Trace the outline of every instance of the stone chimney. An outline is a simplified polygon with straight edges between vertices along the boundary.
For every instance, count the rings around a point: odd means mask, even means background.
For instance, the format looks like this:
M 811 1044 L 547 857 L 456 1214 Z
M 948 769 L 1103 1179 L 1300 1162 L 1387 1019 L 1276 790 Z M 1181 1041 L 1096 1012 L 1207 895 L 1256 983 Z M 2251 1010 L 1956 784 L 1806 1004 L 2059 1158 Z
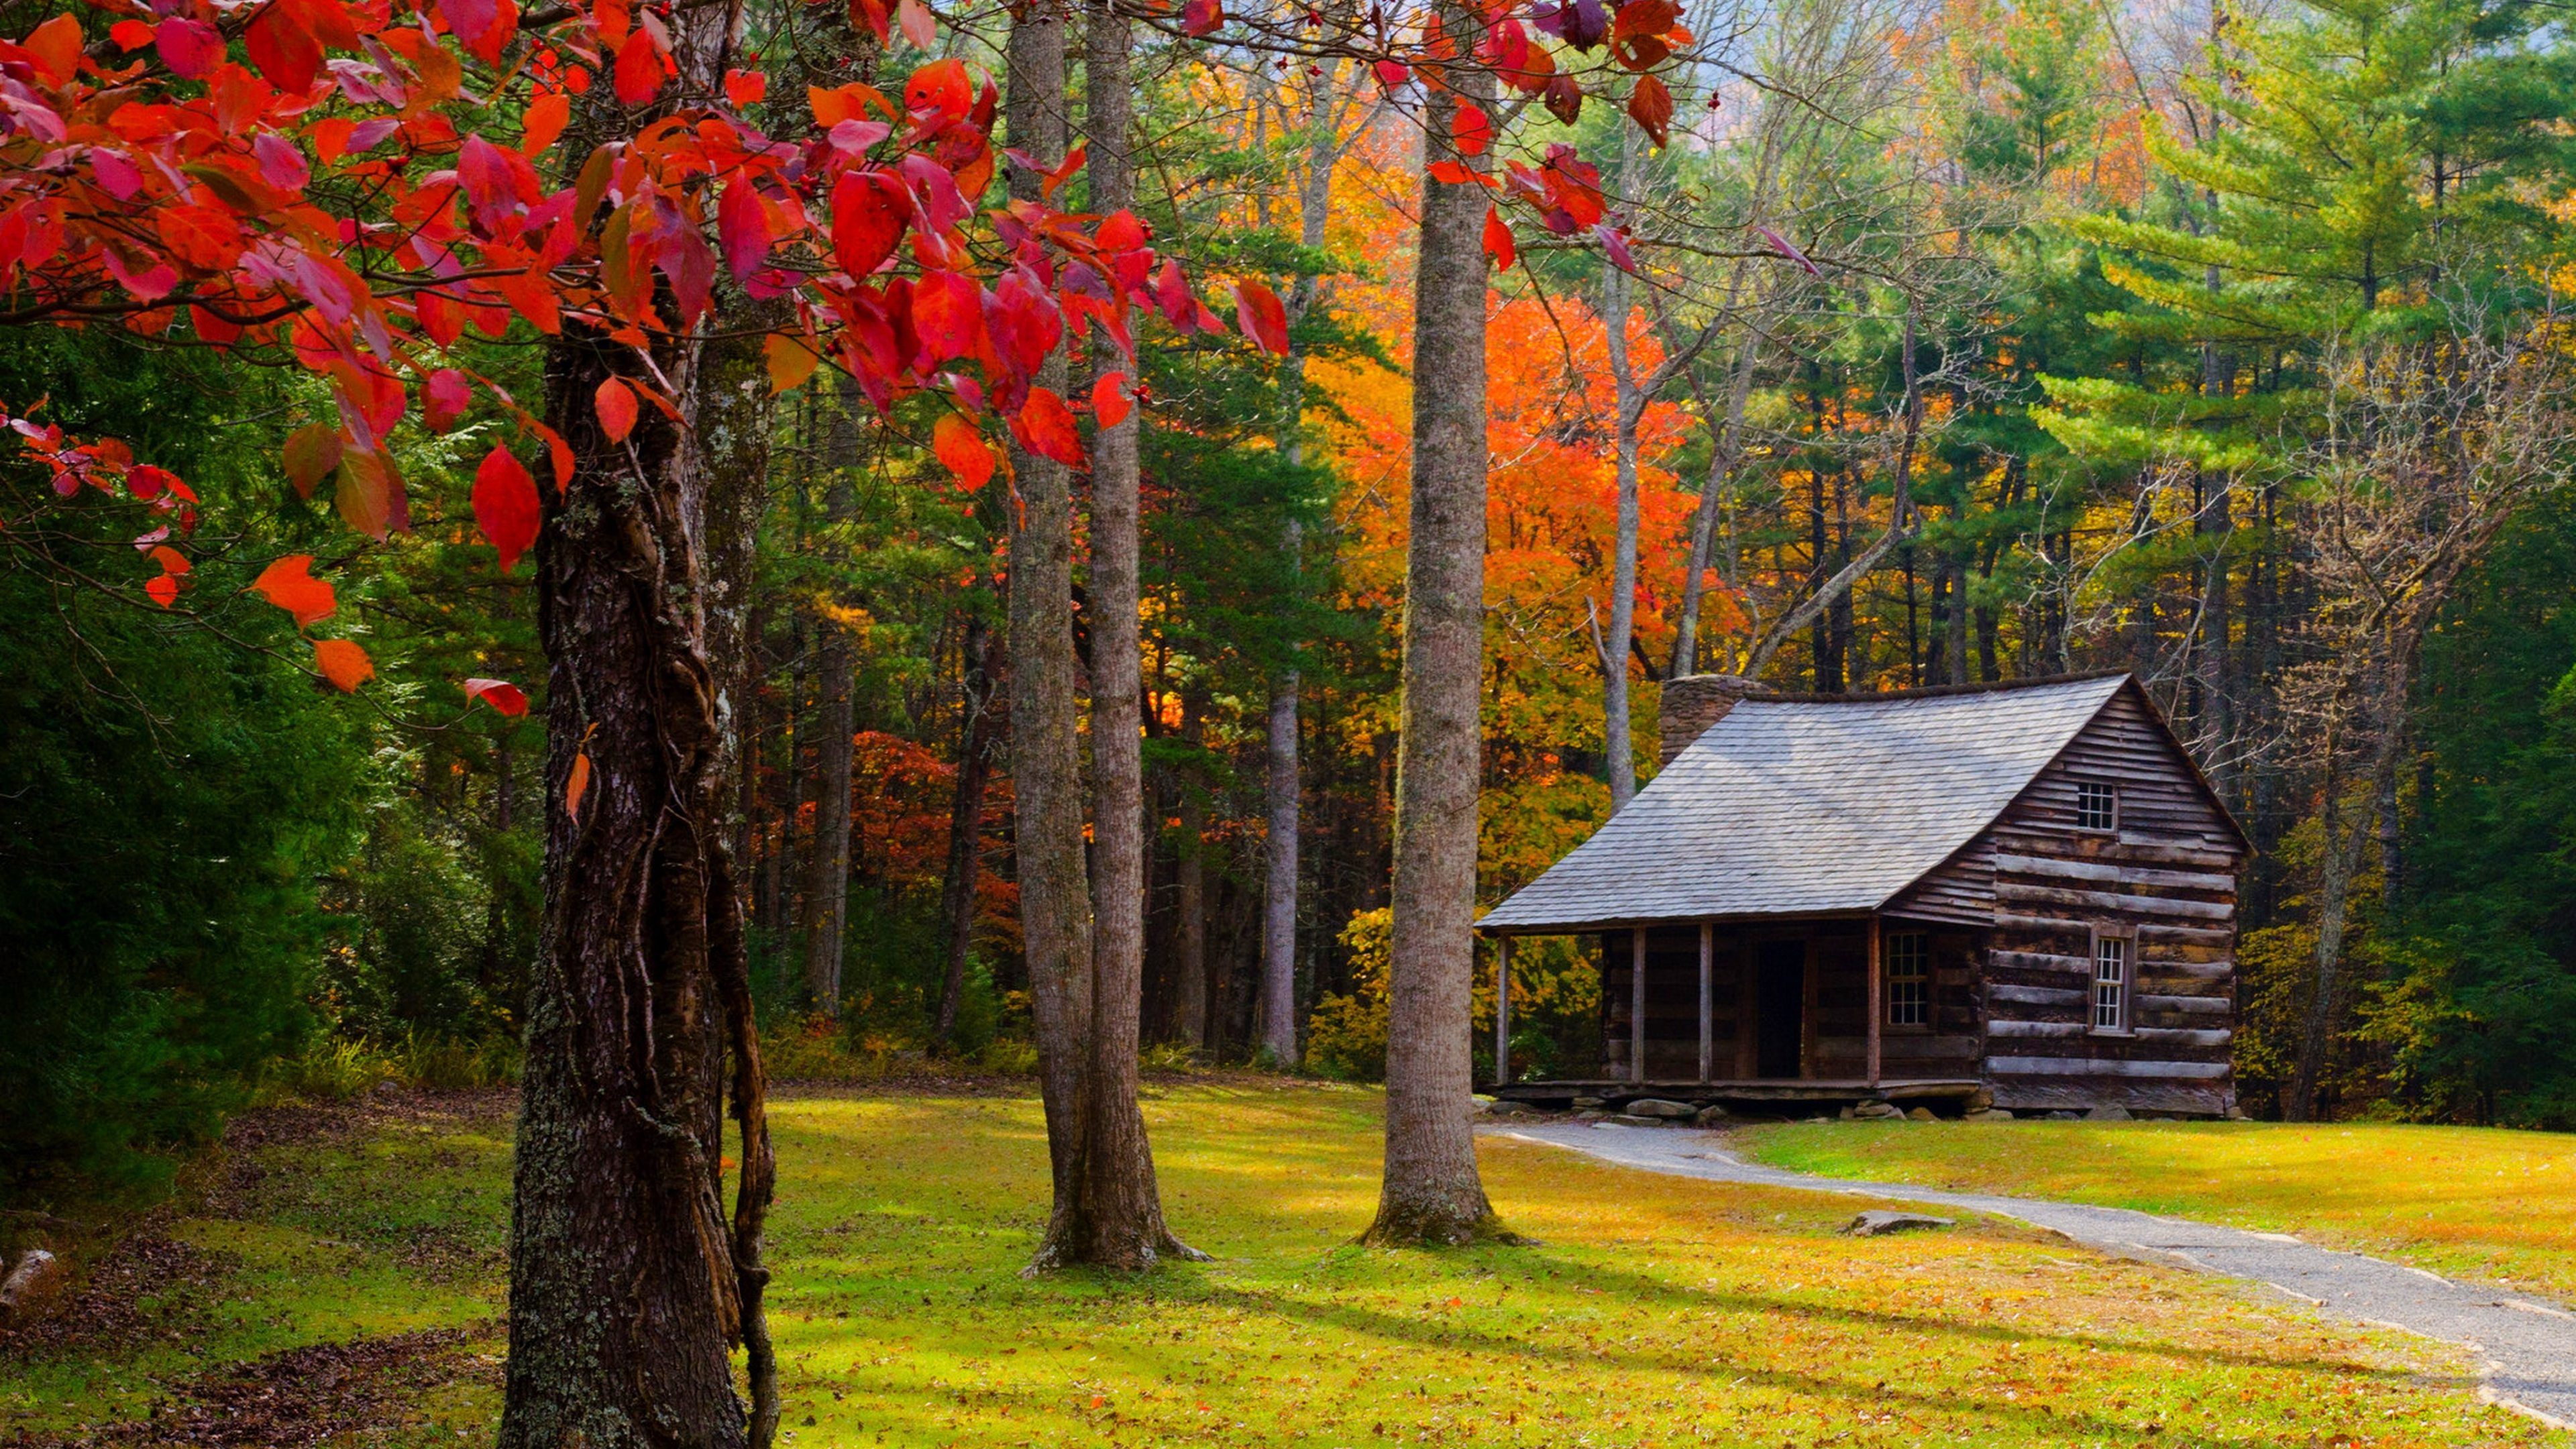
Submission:
M 1752 679 L 1732 675 L 1700 674 L 1666 680 L 1662 687 L 1660 714 L 1660 767 L 1668 766 L 1682 750 L 1724 717 L 1743 698 L 1770 693 L 1767 687 Z

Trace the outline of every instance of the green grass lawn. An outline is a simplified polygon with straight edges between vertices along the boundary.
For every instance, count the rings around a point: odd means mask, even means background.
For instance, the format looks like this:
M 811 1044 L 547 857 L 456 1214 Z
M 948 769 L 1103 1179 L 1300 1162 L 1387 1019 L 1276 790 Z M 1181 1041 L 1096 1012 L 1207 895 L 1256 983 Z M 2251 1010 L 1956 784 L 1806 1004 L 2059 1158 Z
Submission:
M 2576 1137 L 2559 1134 L 2426 1126 L 2147 1122 L 2121 1123 L 1880 1123 L 1805 1124 L 1743 1129 L 1732 1137 L 1755 1161 L 1843 1177 L 2097 1203 L 2305 1236 L 2331 1245 L 2403 1258 L 2443 1274 L 2576 1301 Z
M 1863 1241 L 1835 1235 L 1856 1202 L 1637 1174 L 1532 1144 L 1487 1141 L 1485 1178 L 1507 1221 L 1545 1246 L 1399 1254 L 1351 1246 L 1375 1201 L 1378 1097 L 1371 1091 L 1240 1078 L 1152 1086 L 1148 1109 L 1172 1222 L 1217 1261 L 1140 1278 L 1017 1276 L 1044 1220 L 1046 1168 L 1039 1109 L 1028 1096 L 789 1095 L 774 1106 L 782 1166 L 772 1303 L 796 1445 L 1790 1445 L 2498 1445 L 2548 1442 L 2533 1424 L 2474 1402 L 2466 1354 L 2328 1321 L 2217 1280 L 2095 1255 L 2011 1223 L 1970 1220 L 1947 1232 Z M 0 1356 L 0 1441 L 157 1443 L 136 1421 L 157 1408 L 165 1421 L 302 1394 L 342 1432 L 330 1443 L 425 1445 L 487 1439 L 497 1404 L 507 1118 L 493 1102 L 468 1112 L 436 1103 L 242 1155 L 253 1168 L 151 1227 L 182 1267 L 137 1322 Z M 375 1357 L 316 1345 L 405 1333 Z

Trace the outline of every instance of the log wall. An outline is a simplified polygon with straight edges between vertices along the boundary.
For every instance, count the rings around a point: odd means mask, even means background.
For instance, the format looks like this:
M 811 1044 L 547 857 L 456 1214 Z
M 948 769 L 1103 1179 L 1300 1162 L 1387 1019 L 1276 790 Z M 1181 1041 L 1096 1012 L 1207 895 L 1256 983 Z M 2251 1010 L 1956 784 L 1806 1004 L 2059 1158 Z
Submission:
M 2131 687 L 2117 694 L 2103 712 L 1961 858 L 1965 866 L 1926 897 L 1949 903 L 1979 878 L 1991 882 L 1991 924 L 1976 992 L 1984 1007 L 1984 1070 L 1998 1105 L 2022 1111 L 2106 1106 L 2216 1114 L 2234 1104 L 2231 1051 L 2236 1021 L 2234 950 L 2238 840 L 2170 737 Z M 2135 932 L 2129 1030 L 2113 1035 L 2092 1028 L 2093 932 L 2098 926 Z M 2077 785 L 2088 780 L 2119 787 L 2119 828 L 2105 833 L 2077 829 Z

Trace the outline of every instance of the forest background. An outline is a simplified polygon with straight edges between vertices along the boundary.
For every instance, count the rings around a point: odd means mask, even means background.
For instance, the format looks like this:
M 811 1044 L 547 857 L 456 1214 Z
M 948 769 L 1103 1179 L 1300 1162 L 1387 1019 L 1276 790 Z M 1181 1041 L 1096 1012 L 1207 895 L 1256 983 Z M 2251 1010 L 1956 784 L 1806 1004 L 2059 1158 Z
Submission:
M 1703 49 L 1675 78 L 1667 145 L 1555 92 L 1495 113 L 1493 149 L 1533 163 L 1563 142 L 1602 164 L 1609 214 L 1571 236 L 1493 232 L 1480 902 L 1496 902 L 1590 832 L 1653 769 L 1656 683 L 1679 672 L 1744 672 L 1780 688 L 1862 692 L 2121 667 L 2144 680 L 2257 845 L 2245 889 L 2239 1088 L 2256 1111 L 2576 1126 L 2576 1072 L 2559 1046 L 2576 1003 L 2576 564 L 2559 357 L 2576 75 L 2538 9 L 2441 0 L 2226 9 L 1979 0 L 1793 0 L 1689 14 Z M 0 1040 L 0 1193 L 152 1183 L 259 1091 L 350 1091 L 390 1072 L 451 1084 L 508 1078 L 538 943 L 544 697 L 527 569 L 495 575 L 463 499 L 500 420 L 473 414 L 393 439 L 414 496 L 411 532 L 355 540 L 286 482 L 279 450 L 330 403 L 307 375 L 108 327 L 0 330 L 0 399 L 183 466 L 204 499 L 186 611 L 163 608 L 122 514 L 13 466 L 0 531 L 0 985 L 14 1009 Z M 1370 67 L 1146 27 L 1134 62 L 1137 210 L 1196 276 L 1266 278 L 1289 302 L 1284 356 L 1216 331 L 1148 339 L 1143 355 L 1142 692 L 1149 860 L 1144 1021 L 1155 1051 L 1368 1076 L 1384 1070 L 1389 884 L 1410 437 L 1410 270 L 1421 134 L 1413 91 Z M 783 391 L 758 549 L 738 826 L 773 1075 L 883 1073 L 933 1053 L 1021 1071 L 1035 1060 L 1015 903 L 1003 483 L 971 488 L 825 369 Z M 312 679 L 287 621 L 244 589 L 266 560 L 300 551 L 342 572 L 339 618 L 377 670 L 354 697 Z M 1515 1061 L 1540 1072 L 1585 1064 L 1598 989 L 1589 960 L 1566 949 L 1517 962 Z M 534 396 L 541 353 L 515 328 L 474 346 L 485 371 Z M 994 70 L 999 17 L 944 12 L 940 44 Z M 466 676 L 531 681 L 523 718 L 457 695 Z

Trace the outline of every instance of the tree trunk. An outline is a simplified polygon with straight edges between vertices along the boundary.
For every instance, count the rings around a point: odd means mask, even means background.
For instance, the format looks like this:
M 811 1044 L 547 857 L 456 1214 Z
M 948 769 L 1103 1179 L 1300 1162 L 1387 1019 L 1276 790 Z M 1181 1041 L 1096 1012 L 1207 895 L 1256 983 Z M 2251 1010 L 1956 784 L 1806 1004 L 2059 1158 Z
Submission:
M 1091 1264 L 1130 1270 L 1152 1267 L 1167 1251 L 1195 1258 L 1166 1228 L 1138 1093 L 1145 889 L 1142 770 L 1138 432 L 1142 419 L 1133 411 L 1117 427 L 1096 429 L 1092 444 L 1091 564 L 1087 600 L 1090 622 L 1094 782 L 1093 921 L 1089 1029 L 1076 1114 L 1080 1132 L 1071 1203 L 1059 1201 L 1035 1262 L 1044 1266 Z M 1092 208 L 1103 213 L 1125 209 L 1133 199 L 1130 157 L 1129 22 L 1109 0 L 1091 0 L 1086 80 Z M 1127 368 L 1103 331 L 1090 340 L 1094 377 Z
M 547 900 L 543 958 L 530 994 L 511 1242 L 510 1345 L 500 1443 L 505 1448 L 744 1445 L 756 1428 L 735 1396 L 730 1347 L 750 1341 L 756 1395 L 775 1386 L 761 1316 L 760 1228 L 772 1171 L 738 894 L 724 837 L 727 784 L 722 676 L 707 652 L 706 600 L 731 596 L 743 581 L 710 578 L 700 551 L 709 482 L 682 453 L 679 430 L 648 410 L 625 446 L 612 448 L 598 431 L 590 399 L 624 350 L 589 331 L 571 328 L 550 350 L 546 384 L 550 422 L 573 446 L 578 466 L 564 494 L 541 488 L 548 515 L 538 543 L 540 631 L 549 659 Z M 731 1223 L 723 1203 L 724 1070 L 728 1048 L 745 1165 Z
M 961 735 L 940 918 L 947 930 L 945 974 L 936 1018 L 936 1040 L 953 1049 L 956 1020 L 970 957 L 981 861 L 981 831 L 1000 702 L 992 671 L 991 631 L 980 617 L 969 617 L 963 649 L 962 707 L 965 715 Z
M 1490 109 L 1493 79 L 1480 68 L 1457 68 L 1427 99 L 1415 299 L 1412 458 L 1396 805 L 1384 1174 L 1378 1212 L 1363 1240 L 1375 1244 L 1457 1244 L 1502 1234 L 1482 1188 L 1469 1121 L 1473 901 L 1478 857 L 1483 564 L 1487 534 L 1486 265 L 1480 242 L 1487 194 L 1476 182 L 1446 183 L 1429 176 L 1462 101 Z M 1479 13 L 1452 0 L 1439 11 L 1451 34 L 1473 34 Z
M 1204 807 L 1194 759 L 1204 743 L 1202 704 L 1195 693 L 1184 694 L 1183 740 L 1192 753 L 1193 766 L 1178 772 L 1179 857 L 1177 863 L 1178 918 L 1175 934 L 1175 1034 L 1178 1041 L 1196 1051 L 1209 1046 L 1206 932 Z
M 1072 633 L 1071 502 L 1066 468 L 1012 444 L 1011 461 L 1019 497 L 1010 539 L 1009 609 L 1011 736 L 1021 914 L 1051 1161 L 1054 1209 L 1046 1241 L 1055 1242 L 1079 1190 L 1080 1092 L 1092 1007 L 1092 922 L 1086 861 L 1078 724 L 1078 668 Z M 1008 45 L 1009 136 L 1011 145 L 1043 166 L 1053 166 L 1066 148 L 1064 14 L 1052 5 L 1029 5 L 1014 15 Z M 1008 174 L 1014 199 L 1040 201 L 1040 177 L 1015 163 Z M 1067 390 L 1067 365 L 1060 354 L 1038 368 L 1036 383 L 1062 394 Z
M 1637 789 L 1630 713 L 1630 643 L 1633 633 L 1640 525 L 1638 430 L 1644 402 L 1630 360 L 1627 334 L 1631 305 L 1628 273 L 1605 257 L 1602 263 L 1602 321 L 1614 387 L 1615 425 L 1616 533 L 1609 629 L 1601 648 L 1610 806 L 1613 815 L 1625 807 Z M 1641 156 L 1641 133 L 1624 125 L 1619 185 L 1624 195 L 1637 195 L 1636 174 Z
M 815 824 L 806 899 L 806 983 L 813 1005 L 828 1016 L 839 1016 L 850 860 L 855 658 L 847 630 L 831 618 L 818 617 L 818 745 Z M 855 519 L 855 489 L 851 474 L 859 462 L 856 409 L 862 401 L 854 383 L 843 382 L 823 461 L 834 472 L 827 486 L 826 525 L 835 529 Z
M 1270 697 L 1266 729 L 1267 799 L 1265 882 L 1261 935 L 1260 1015 L 1261 1049 L 1276 1067 L 1292 1067 L 1300 1058 L 1295 992 L 1295 954 L 1298 905 L 1301 786 L 1298 731 L 1298 671 L 1283 671 Z

